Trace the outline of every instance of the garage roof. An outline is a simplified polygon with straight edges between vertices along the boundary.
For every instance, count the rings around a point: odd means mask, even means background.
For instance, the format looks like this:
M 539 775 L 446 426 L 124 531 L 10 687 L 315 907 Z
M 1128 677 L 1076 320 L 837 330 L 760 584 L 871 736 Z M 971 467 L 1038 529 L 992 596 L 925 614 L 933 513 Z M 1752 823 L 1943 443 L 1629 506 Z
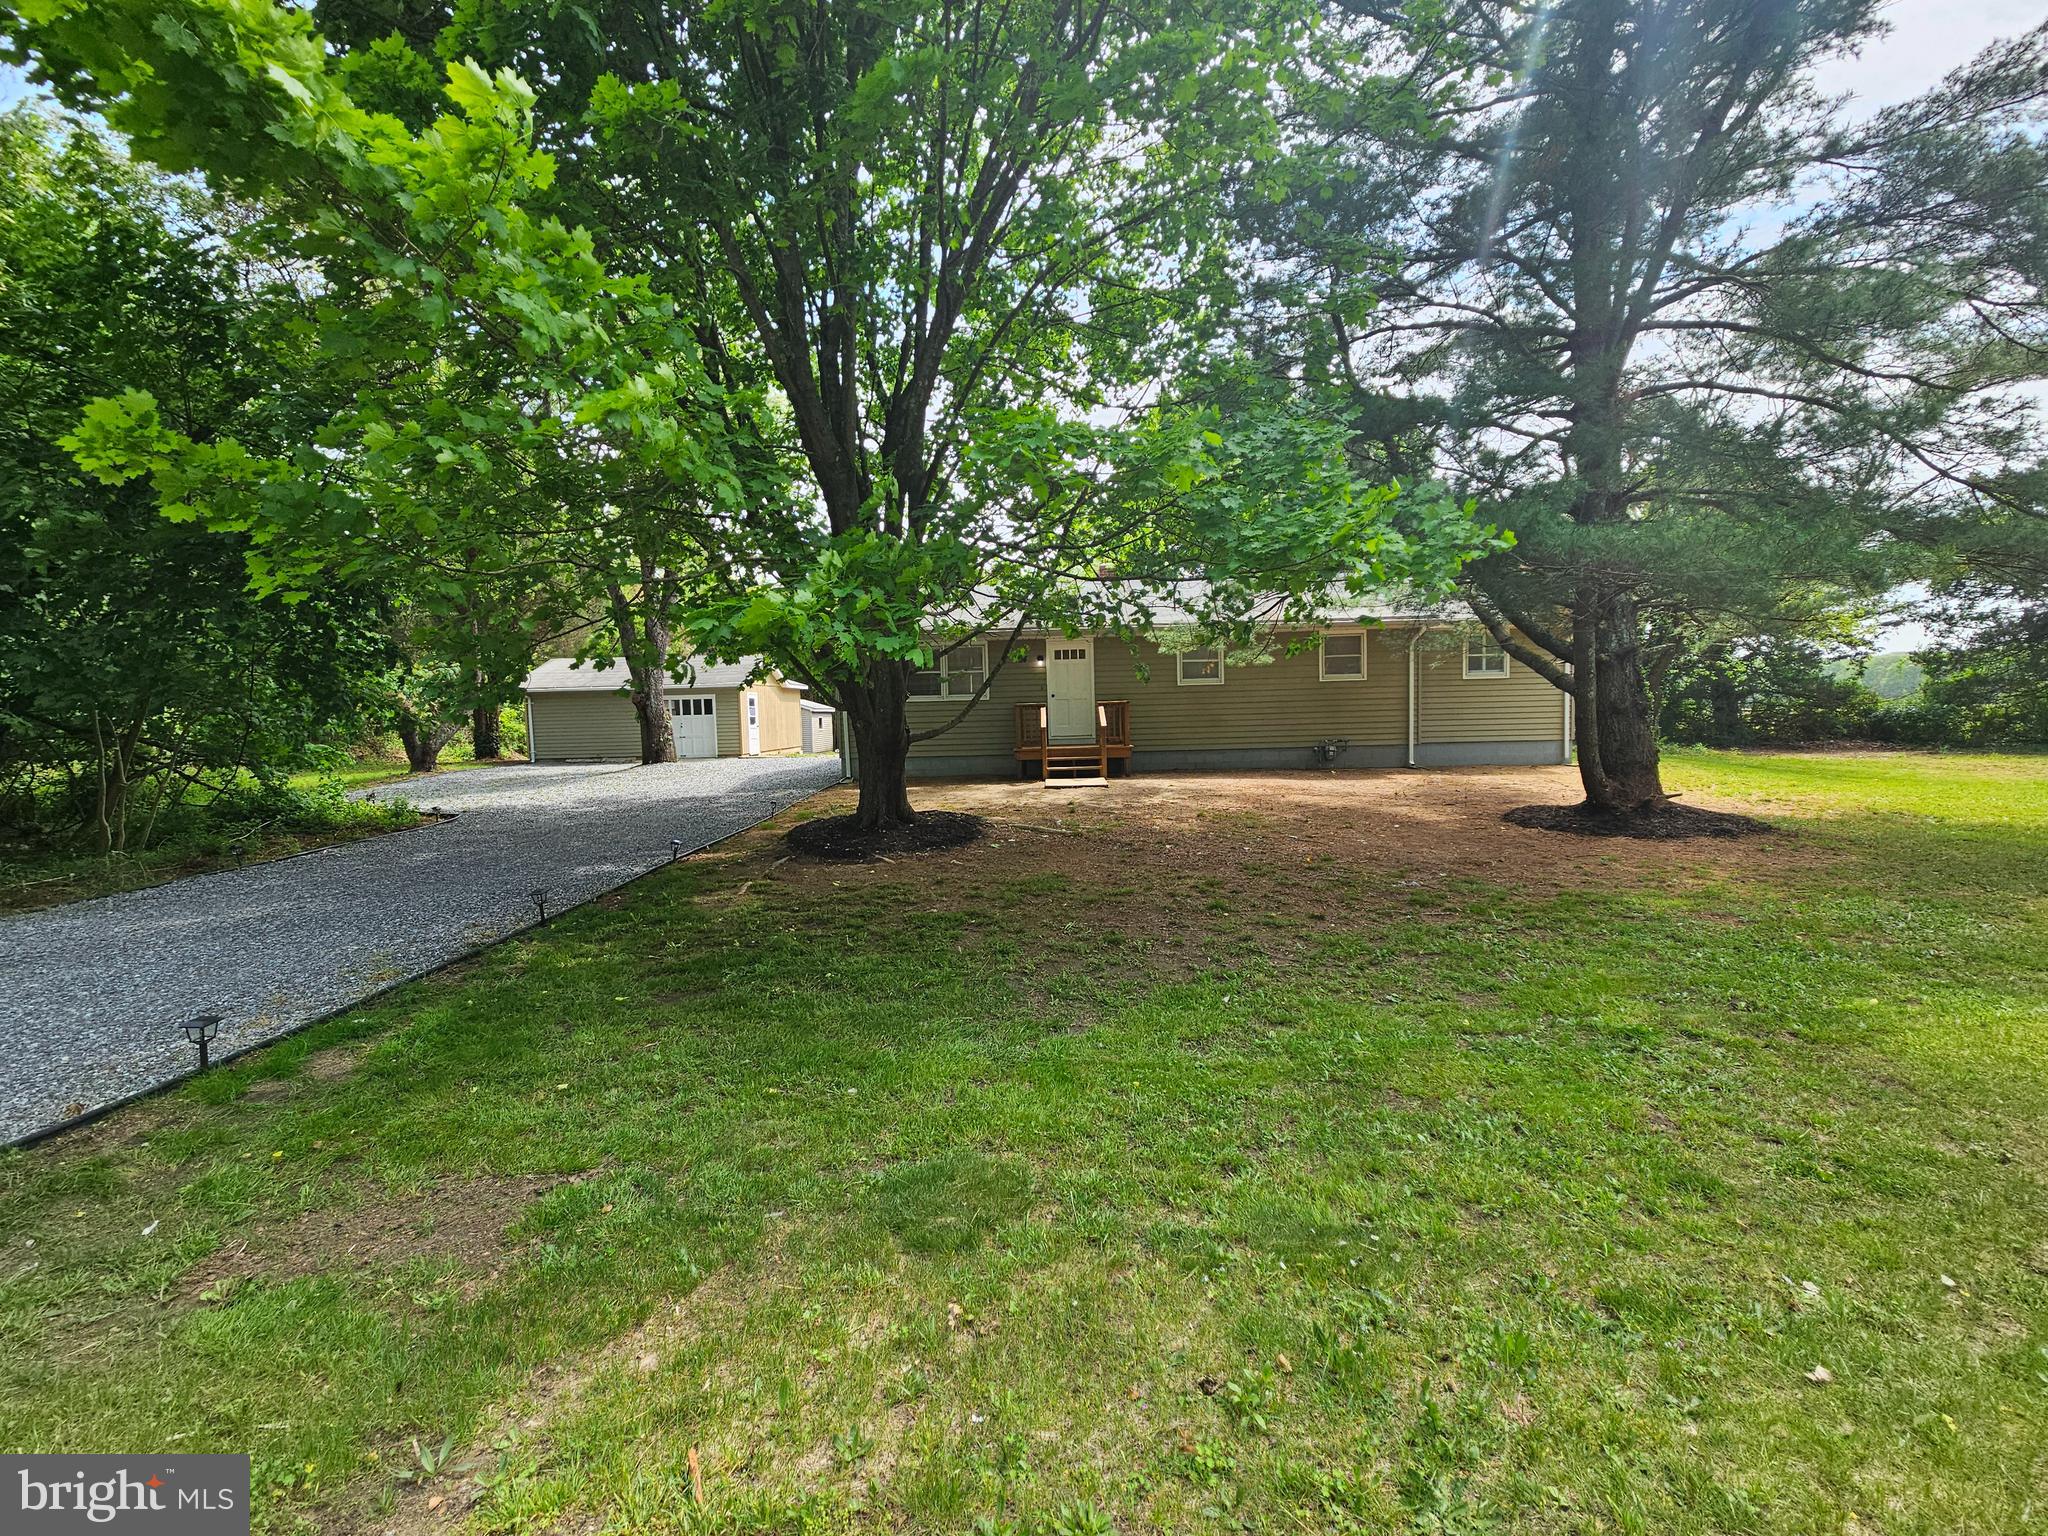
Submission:
M 529 693 L 550 692 L 618 692 L 630 687 L 630 676 L 622 657 L 603 662 L 578 663 L 570 658 L 555 658 L 542 662 L 526 679 L 523 690 Z M 726 664 L 678 659 L 671 663 L 669 687 L 675 691 L 743 686 L 763 670 L 763 660 L 758 656 L 748 656 Z M 783 687 L 802 688 L 801 684 L 777 678 Z

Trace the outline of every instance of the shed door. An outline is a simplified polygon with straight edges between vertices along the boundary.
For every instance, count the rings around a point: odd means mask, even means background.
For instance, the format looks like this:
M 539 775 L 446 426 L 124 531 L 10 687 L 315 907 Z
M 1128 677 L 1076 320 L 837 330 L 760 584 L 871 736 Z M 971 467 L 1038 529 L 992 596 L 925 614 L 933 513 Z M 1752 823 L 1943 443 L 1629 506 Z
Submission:
M 716 696 L 708 695 L 676 696 L 669 700 L 678 758 L 708 758 L 717 756 Z

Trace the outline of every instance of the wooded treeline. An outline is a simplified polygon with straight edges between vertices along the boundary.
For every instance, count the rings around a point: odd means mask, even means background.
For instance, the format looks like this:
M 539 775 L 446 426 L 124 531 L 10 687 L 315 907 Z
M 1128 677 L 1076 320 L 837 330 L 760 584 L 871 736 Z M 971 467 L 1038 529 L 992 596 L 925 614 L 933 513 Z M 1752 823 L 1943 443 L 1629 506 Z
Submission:
M 523 667 L 494 679 L 469 674 L 421 626 L 404 590 L 333 581 L 289 604 L 251 590 L 249 560 L 261 531 L 210 529 L 191 516 L 166 516 L 150 484 L 107 485 L 83 473 L 63 444 L 92 400 L 146 387 L 180 430 L 293 453 L 311 447 L 336 398 L 300 334 L 306 298 L 292 274 L 250 261 L 231 236 L 257 213 L 209 195 L 199 183 L 138 166 L 94 128 L 28 107 L 0 117 L 0 483 L 0 819 L 14 833 L 81 837 L 103 853 L 139 850 L 204 806 L 250 820 L 305 812 L 281 786 L 286 773 L 330 761 L 357 740 L 396 731 L 442 745 L 481 708 L 490 721 Z
M 2048 522 L 2038 384 L 2048 352 L 2048 30 L 2004 42 L 1921 98 L 1871 113 L 1817 94 L 1813 72 L 1882 28 L 1870 0 L 1558 0 L 1549 4 L 869 3 L 272 5 L 250 0 L 0 6 L 5 52 L 93 129 L 38 107 L 7 119 L 1 234 L 8 617 L 0 623 L 0 765 L 118 843 L 127 785 L 276 770 L 373 722 L 397 727 L 419 767 L 468 722 L 480 741 L 538 651 L 625 655 L 648 760 L 673 755 L 659 683 L 675 654 L 759 655 L 847 711 L 862 760 L 861 819 L 878 829 L 908 817 L 909 675 L 969 633 L 1019 617 L 1129 635 L 1150 596 L 1202 576 L 1201 632 L 1241 646 L 1388 585 L 1464 598 L 1518 661 L 1575 695 L 1588 803 L 1617 810 L 1659 803 L 1658 733 L 1767 740 L 1800 719 L 1832 734 L 1864 706 L 1827 669 L 1909 583 L 1950 625 L 1908 729 L 1925 739 L 2000 744 L 2038 737 Z

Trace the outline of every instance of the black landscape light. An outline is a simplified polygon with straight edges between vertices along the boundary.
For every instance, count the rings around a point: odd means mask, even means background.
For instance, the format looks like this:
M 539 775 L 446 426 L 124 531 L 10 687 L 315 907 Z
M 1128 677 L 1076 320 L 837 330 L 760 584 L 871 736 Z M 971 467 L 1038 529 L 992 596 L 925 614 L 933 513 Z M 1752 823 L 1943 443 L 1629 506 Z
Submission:
M 533 902 L 537 908 L 540 924 L 545 925 L 547 921 L 547 892 L 544 888 L 532 890 L 529 894 L 529 900 Z
M 683 842 L 679 837 L 670 839 L 671 857 L 672 862 L 680 857 L 683 847 Z
M 217 1035 L 223 1016 L 211 1014 L 200 1014 L 184 1022 L 181 1027 L 187 1039 L 197 1046 L 199 1054 L 199 1067 L 202 1072 L 208 1068 L 210 1060 L 209 1044 Z

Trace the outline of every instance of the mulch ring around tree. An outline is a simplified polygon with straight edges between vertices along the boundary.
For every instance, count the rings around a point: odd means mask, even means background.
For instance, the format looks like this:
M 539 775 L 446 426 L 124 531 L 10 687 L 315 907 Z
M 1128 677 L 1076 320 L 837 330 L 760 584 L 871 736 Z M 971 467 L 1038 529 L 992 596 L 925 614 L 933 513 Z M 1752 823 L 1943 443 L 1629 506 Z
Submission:
M 1667 801 L 1652 807 L 1628 811 L 1609 811 L 1584 804 L 1523 806 L 1504 812 L 1501 819 L 1516 826 L 1586 836 L 1665 841 L 1709 838 L 1731 839 L 1771 835 L 1779 830 L 1766 821 L 1740 814 L 1708 810 Z
M 911 824 L 875 830 L 862 830 L 855 815 L 841 815 L 799 823 L 785 834 L 786 843 L 797 853 L 812 857 L 845 862 L 870 862 L 882 859 L 944 851 L 969 844 L 984 836 L 989 825 L 982 816 L 952 811 L 918 812 Z

